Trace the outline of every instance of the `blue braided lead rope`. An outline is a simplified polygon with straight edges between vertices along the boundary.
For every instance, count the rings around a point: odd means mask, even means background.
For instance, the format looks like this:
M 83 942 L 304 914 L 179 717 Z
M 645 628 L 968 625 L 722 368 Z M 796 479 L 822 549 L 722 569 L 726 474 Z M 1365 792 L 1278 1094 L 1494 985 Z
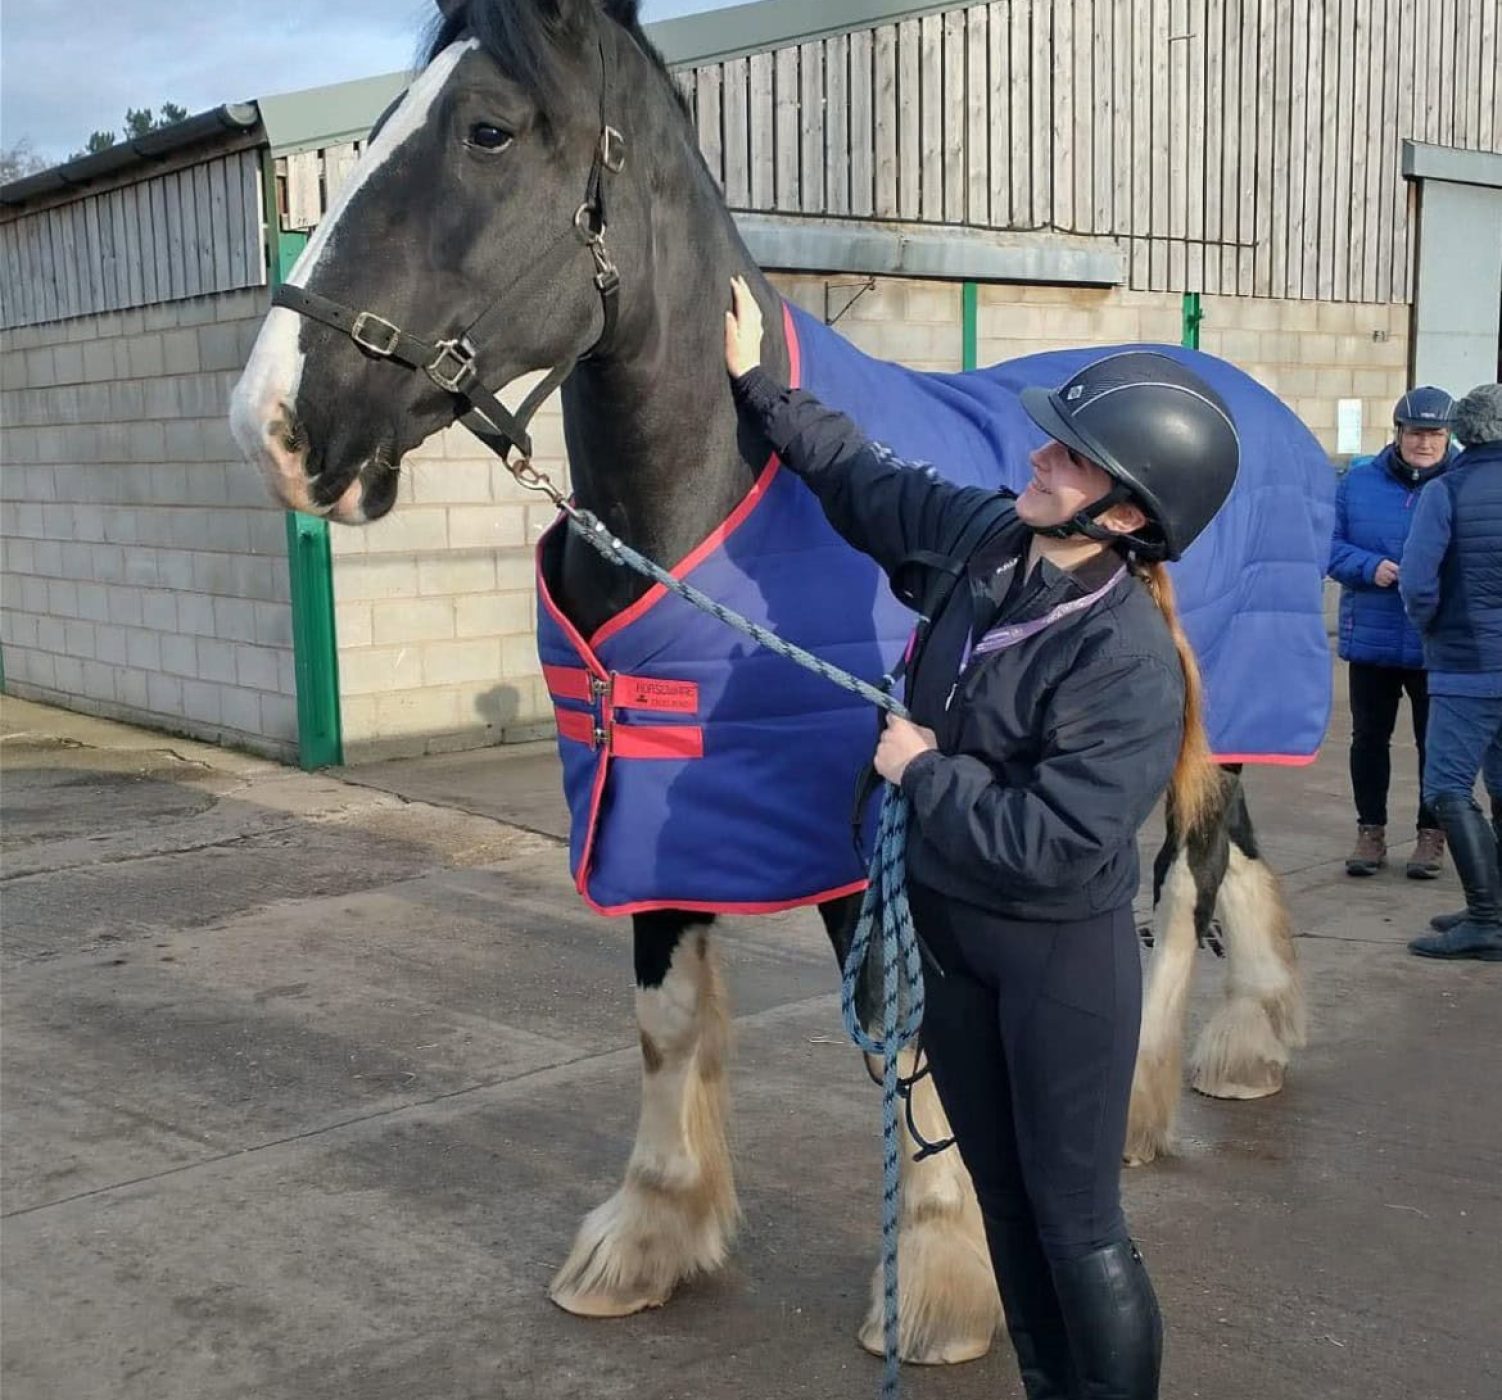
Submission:
M 917 1038 L 923 1018 L 924 992 L 921 958 L 906 893 L 906 851 L 909 803 L 899 788 L 887 785 L 868 880 L 853 938 L 842 972 L 842 1015 L 847 1032 L 858 1049 L 882 1059 L 883 1182 L 882 1229 L 884 1367 L 881 1400 L 896 1400 L 899 1394 L 898 1241 L 900 1195 L 899 1052 Z M 890 694 L 830 664 L 711 599 L 614 536 L 597 517 L 562 500 L 573 531 L 609 560 L 635 571 L 765 647 L 889 713 L 907 716 L 908 710 Z M 856 994 L 877 929 L 881 937 L 882 979 L 882 1030 L 879 1040 L 867 1035 L 856 1010 Z
M 900 1195 L 899 1052 L 917 1038 L 924 1014 L 924 989 L 921 960 L 906 893 L 906 850 L 909 803 L 899 787 L 887 786 L 868 883 L 842 974 L 842 1016 L 847 1033 L 861 1051 L 882 1057 L 883 1156 L 882 1237 L 884 1369 L 881 1393 L 883 1400 L 895 1400 L 899 1393 L 898 1316 L 898 1244 Z M 882 1031 L 879 1039 L 872 1038 L 862 1025 L 856 1007 L 857 990 L 878 928 L 881 936 L 882 982 Z
M 883 710 L 906 717 L 908 712 L 902 704 L 889 694 L 794 644 L 785 641 L 764 627 L 727 608 L 672 574 L 613 535 L 594 514 L 565 504 L 575 534 L 587 542 L 607 559 L 630 568 L 774 652 L 819 675 L 833 684 L 854 693 Z

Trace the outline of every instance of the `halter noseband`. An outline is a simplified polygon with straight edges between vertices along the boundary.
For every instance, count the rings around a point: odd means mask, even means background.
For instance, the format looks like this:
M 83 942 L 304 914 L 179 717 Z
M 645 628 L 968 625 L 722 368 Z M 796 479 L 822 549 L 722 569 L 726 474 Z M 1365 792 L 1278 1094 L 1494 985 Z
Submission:
M 521 278 L 514 278 L 469 327 L 453 335 L 428 342 L 373 311 L 355 309 L 301 287 L 283 283 L 275 289 L 271 302 L 346 334 L 367 354 L 422 371 L 438 387 L 467 405 L 457 419 L 506 462 L 514 448 L 529 463 L 533 445 L 525 427 L 545 399 L 568 377 L 580 359 L 596 352 L 612 338 L 618 317 L 619 272 L 604 242 L 606 227 L 605 177 L 623 169 L 626 150 L 624 135 L 607 121 L 610 73 L 602 38 L 598 39 L 602 72 L 600 130 L 583 198 L 570 225 L 526 272 L 533 277 L 568 259 L 580 246 L 590 254 L 596 269 L 592 280 L 603 304 L 603 328 L 592 345 L 555 366 L 512 414 L 485 385 L 478 363 L 488 335 L 500 319 L 500 300 Z

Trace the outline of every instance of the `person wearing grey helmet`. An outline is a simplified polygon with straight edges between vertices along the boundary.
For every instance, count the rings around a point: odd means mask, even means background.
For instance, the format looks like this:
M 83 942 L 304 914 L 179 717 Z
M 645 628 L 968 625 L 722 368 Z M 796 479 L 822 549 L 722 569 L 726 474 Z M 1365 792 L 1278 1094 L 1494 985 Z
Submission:
M 1213 804 L 1221 781 L 1202 728 L 1199 671 L 1178 619 L 1165 563 L 1189 549 L 1228 498 L 1240 467 L 1240 439 L 1217 392 L 1174 358 L 1141 350 L 1103 356 L 1056 389 L 1025 389 L 1021 405 L 1049 439 L 1029 457 L 1033 477 L 1021 495 L 957 486 L 901 460 L 805 391 L 787 389 L 761 367 L 761 316 L 747 288 L 737 283 L 726 323 L 726 359 L 741 412 L 815 494 L 834 529 L 877 562 L 921 618 L 903 675 L 911 720 L 889 715 L 872 762 L 910 800 L 907 885 L 916 930 L 941 974 L 927 977 L 922 1045 L 974 1187 L 1028 1400 L 1153 1400 L 1158 1395 L 1163 1327 L 1156 1294 L 1121 1209 L 1120 1177 L 1141 1015 L 1141 973 L 1132 907 L 1138 884 L 1136 834 L 1166 788 L 1185 831 L 1193 829 Z
M 1372 459 L 1355 462 L 1340 480 L 1328 574 L 1341 585 L 1337 653 L 1346 664 L 1352 722 L 1349 767 L 1357 818 L 1356 844 L 1345 864 L 1349 876 L 1373 876 L 1387 863 L 1391 739 L 1406 694 L 1422 776 L 1429 702 L 1421 639 L 1406 616 L 1398 589 L 1399 563 L 1419 490 L 1446 469 L 1454 455 L 1449 439 L 1455 400 L 1441 388 L 1420 385 L 1403 394 L 1394 406 L 1394 440 Z M 1433 879 L 1441 873 L 1445 837 L 1435 814 L 1421 800 L 1417 816 L 1417 841 L 1406 868 L 1410 879 Z
M 1399 585 L 1407 613 L 1422 636 L 1431 700 L 1424 797 L 1443 823 L 1466 898 L 1466 910 L 1432 919 L 1433 933 L 1412 940 L 1409 950 L 1424 957 L 1502 962 L 1502 699 L 1502 384 L 1490 383 L 1476 387 L 1457 404 L 1453 430 L 1463 449 L 1453 468 L 1422 491 L 1402 558 Z M 1478 773 L 1482 773 L 1491 803 L 1491 826 L 1472 795 Z

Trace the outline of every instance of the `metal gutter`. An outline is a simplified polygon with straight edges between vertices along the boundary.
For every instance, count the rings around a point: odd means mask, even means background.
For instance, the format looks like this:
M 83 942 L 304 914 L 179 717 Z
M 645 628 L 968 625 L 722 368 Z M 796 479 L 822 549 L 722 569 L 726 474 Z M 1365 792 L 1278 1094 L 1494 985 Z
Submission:
M 221 105 L 140 137 L 121 141 L 103 151 L 90 154 L 64 164 L 0 186 L 0 205 L 19 205 L 39 196 L 85 186 L 133 165 L 163 160 L 179 151 L 226 133 L 253 130 L 260 125 L 260 115 L 254 102 Z

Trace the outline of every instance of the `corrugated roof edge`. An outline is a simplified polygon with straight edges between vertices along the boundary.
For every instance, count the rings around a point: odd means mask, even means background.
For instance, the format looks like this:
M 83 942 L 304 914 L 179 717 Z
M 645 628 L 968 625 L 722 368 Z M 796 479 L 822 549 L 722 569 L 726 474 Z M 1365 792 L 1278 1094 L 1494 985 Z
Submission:
M 927 4 L 908 0 L 817 0 L 757 0 L 747 3 L 656 22 L 645 27 L 648 36 L 671 66 L 688 66 L 717 61 L 946 10 L 964 8 L 960 0 L 928 0 Z
M 222 105 L 98 152 L 0 186 L 0 205 L 20 205 L 37 196 L 88 184 L 136 163 L 156 161 L 225 132 L 242 132 L 259 126 L 260 115 L 254 102 Z

